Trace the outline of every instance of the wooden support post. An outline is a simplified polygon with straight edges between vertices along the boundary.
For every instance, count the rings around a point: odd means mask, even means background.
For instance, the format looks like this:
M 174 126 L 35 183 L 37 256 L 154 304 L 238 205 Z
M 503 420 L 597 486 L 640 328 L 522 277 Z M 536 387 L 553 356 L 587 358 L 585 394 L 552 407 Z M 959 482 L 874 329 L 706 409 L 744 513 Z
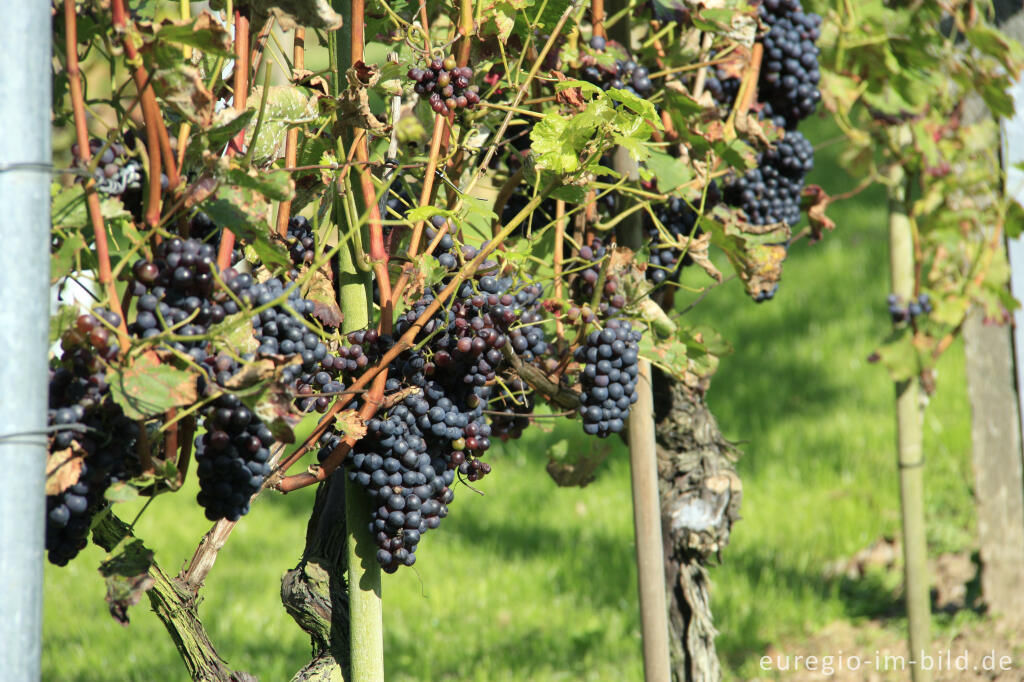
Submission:
M 903 535 L 906 607 L 908 619 L 910 660 L 917 660 L 930 647 L 930 597 L 923 498 L 923 469 L 924 465 L 922 420 L 923 414 L 918 376 L 913 377 L 896 383 L 897 448 Z M 903 300 L 912 300 L 914 291 L 914 255 L 911 222 L 907 212 L 907 177 L 903 167 L 893 163 L 888 170 L 890 264 L 892 280 L 892 291 Z M 911 668 L 912 682 L 931 682 L 932 673 L 918 664 Z M 909 129 L 900 130 L 901 137 L 909 135 Z
M 1012 348 L 1009 329 L 1001 325 L 985 324 L 981 309 L 972 309 L 964 325 L 964 335 L 967 366 L 968 394 L 972 410 L 972 443 L 979 544 L 982 566 L 981 582 L 983 598 L 991 611 L 1017 619 L 1024 617 L 1024 494 L 1018 404 L 1013 378 Z
M 664 555 L 663 551 L 652 390 L 651 366 L 647 360 L 641 358 L 636 391 L 639 398 L 632 408 L 629 420 L 629 440 L 637 561 L 640 611 L 642 627 L 645 682 L 668 682 L 670 678 L 670 665 Z

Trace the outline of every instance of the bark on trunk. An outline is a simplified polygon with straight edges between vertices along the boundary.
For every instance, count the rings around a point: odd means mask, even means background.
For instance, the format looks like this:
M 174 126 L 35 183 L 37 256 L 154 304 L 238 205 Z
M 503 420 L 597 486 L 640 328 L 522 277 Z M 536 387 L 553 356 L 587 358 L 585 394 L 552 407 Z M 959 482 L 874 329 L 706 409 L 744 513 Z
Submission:
M 340 469 L 318 488 L 314 508 L 307 527 L 306 547 L 300 564 L 282 577 L 281 597 L 285 608 L 300 627 L 311 636 L 312 660 L 293 677 L 293 682 L 343 682 L 348 676 L 349 648 L 345 505 L 344 495 L 345 469 Z
M 722 436 L 715 419 L 704 402 L 702 389 L 690 387 L 656 370 L 654 380 L 659 479 L 667 588 L 670 596 L 669 611 L 673 682 L 716 682 L 722 678 L 714 642 L 716 634 L 710 607 L 709 580 L 706 564 L 711 555 L 718 555 L 728 542 L 732 524 L 738 520 L 743 487 L 733 465 L 738 451 Z

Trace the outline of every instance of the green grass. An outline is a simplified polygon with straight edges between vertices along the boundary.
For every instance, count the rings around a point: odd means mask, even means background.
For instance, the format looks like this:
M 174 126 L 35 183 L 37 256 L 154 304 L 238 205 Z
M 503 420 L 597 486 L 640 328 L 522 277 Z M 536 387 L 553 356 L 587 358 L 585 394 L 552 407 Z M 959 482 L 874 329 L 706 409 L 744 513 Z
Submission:
M 880 576 L 855 583 L 825 581 L 823 564 L 851 554 L 884 534 L 898 534 L 899 514 L 894 448 L 893 389 L 883 369 L 865 360 L 888 329 L 884 302 L 888 287 L 884 201 L 878 192 L 866 193 L 829 211 L 839 226 L 822 244 L 793 248 L 775 301 L 754 306 L 736 280 L 712 292 L 691 316 L 718 328 L 735 347 L 714 378 L 709 400 L 723 430 L 745 453 L 738 466 L 744 483 L 743 517 L 711 575 L 719 651 L 732 677 L 748 678 L 767 644 L 799 636 L 836 619 L 856 620 L 899 612 L 891 577 Z M 537 429 L 521 442 L 498 447 L 492 459 L 495 472 L 481 484 L 484 497 L 460 488 L 449 518 L 420 545 L 416 567 L 385 578 L 385 651 L 389 680 L 639 680 L 642 674 L 626 450 L 617 444 L 595 483 L 583 490 L 556 488 L 544 471 L 545 443 L 572 434 L 574 447 L 593 448 L 569 422 L 552 433 Z M 228 542 L 203 591 L 201 614 L 219 651 L 232 665 L 267 680 L 288 679 L 308 658 L 308 642 L 278 604 L 279 577 L 299 556 L 312 492 L 262 499 Z M 96 567 L 102 553 L 92 547 L 65 569 L 46 568 L 45 680 L 181 680 L 186 674 L 164 630 L 145 602 L 131 610 L 132 626 L 122 629 L 107 615 Z M 931 400 L 925 422 L 927 506 L 931 552 L 970 548 L 973 538 L 969 430 L 961 347 L 955 344 L 940 364 L 938 393 Z M 182 566 L 207 526 L 187 489 L 177 496 L 158 498 L 137 527 L 170 573 Z M 836 193 L 854 183 L 834 165 L 839 144 L 821 149 L 813 181 Z M 820 124 L 809 135 L 819 141 L 834 133 Z

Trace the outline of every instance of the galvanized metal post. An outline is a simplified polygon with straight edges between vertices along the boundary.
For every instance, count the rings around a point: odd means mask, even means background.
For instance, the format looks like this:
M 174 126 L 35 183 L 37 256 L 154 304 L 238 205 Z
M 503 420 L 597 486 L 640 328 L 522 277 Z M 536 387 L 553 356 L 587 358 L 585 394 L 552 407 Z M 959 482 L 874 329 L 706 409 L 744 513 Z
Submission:
M 51 4 L 40 2 L 0 2 L 0 211 L 0 401 L 0 470 L 3 474 L 3 489 L 0 494 L 0 609 L 0 654 L 4 680 L 31 681 L 40 678 L 45 498 L 44 491 L 46 445 L 47 369 L 49 287 L 51 54 Z

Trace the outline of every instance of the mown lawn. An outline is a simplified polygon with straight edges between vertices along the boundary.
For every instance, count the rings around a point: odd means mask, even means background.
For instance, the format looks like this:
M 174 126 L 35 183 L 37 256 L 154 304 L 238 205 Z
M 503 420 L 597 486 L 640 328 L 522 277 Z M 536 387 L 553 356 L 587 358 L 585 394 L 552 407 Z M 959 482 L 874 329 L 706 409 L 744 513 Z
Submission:
M 884 301 L 888 289 L 884 203 L 879 193 L 866 193 L 831 210 L 839 228 L 819 245 L 794 247 L 776 300 L 758 306 L 749 301 L 735 279 L 711 293 L 691 317 L 716 326 L 735 348 L 714 379 L 709 401 L 726 435 L 742 445 L 743 517 L 712 576 L 719 649 L 731 677 L 743 679 L 756 674 L 756 662 L 767 644 L 802 635 L 838 618 L 851 621 L 891 612 L 894 605 L 893 581 L 827 582 L 822 566 L 899 530 L 892 391 L 883 369 L 865 361 L 888 327 Z M 549 432 L 536 428 L 521 442 L 498 446 L 491 460 L 496 472 L 481 484 L 484 496 L 460 488 L 449 518 L 420 545 L 416 567 L 385 579 L 385 646 L 389 680 L 637 680 L 642 678 L 626 451 L 618 442 L 595 483 L 582 490 L 556 488 L 544 470 L 546 442 L 569 435 L 575 448 L 592 448 L 573 422 Z M 224 548 L 202 594 L 201 614 L 219 651 L 233 666 L 268 680 L 287 680 L 308 658 L 308 641 L 281 608 L 278 595 L 280 574 L 294 565 L 301 548 L 311 489 L 280 498 L 269 496 L 258 503 Z M 182 680 L 186 674 L 164 630 L 145 602 L 132 610 L 132 626 L 123 629 L 107 615 L 96 567 L 103 553 L 91 547 L 66 569 L 46 568 L 44 680 Z M 938 390 L 926 415 L 927 497 L 930 547 L 933 552 L 970 548 L 973 536 L 968 408 L 965 399 L 962 350 L 955 345 L 940 365 Z M 170 573 L 182 566 L 207 528 L 189 487 L 177 496 L 158 498 L 136 527 Z M 813 181 L 836 193 L 854 184 L 833 163 L 841 144 L 821 147 Z M 812 124 L 809 136 L 819 144 L 834 133 L 825 126 Z

